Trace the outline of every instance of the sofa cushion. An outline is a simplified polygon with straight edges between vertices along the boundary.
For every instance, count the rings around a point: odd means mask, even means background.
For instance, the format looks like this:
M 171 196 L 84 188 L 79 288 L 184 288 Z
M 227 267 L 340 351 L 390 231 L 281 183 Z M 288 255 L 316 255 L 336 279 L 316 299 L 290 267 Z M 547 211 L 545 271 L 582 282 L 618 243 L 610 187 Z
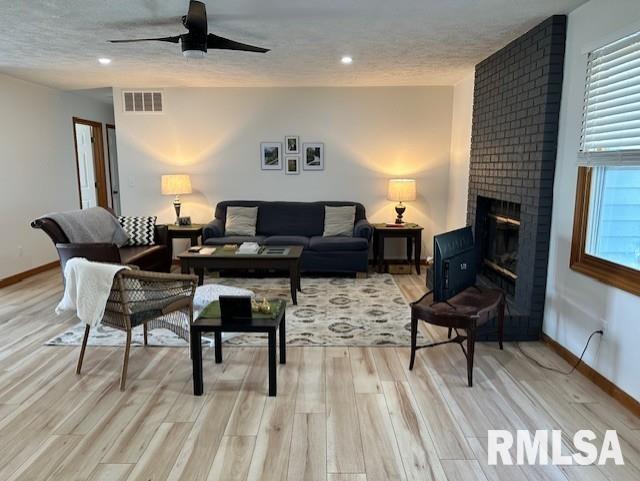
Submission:
M 281 235 L 276 235 L 264 238 L 263 244 L 269 246 L 279 246 L 300 245 L 308 248 L 309 242 L 309 238 L 305 236 Z
M 149 265 L 155 264 L 162 261 L 168 254 L 168 247 L 163 245 L 155 245 L 151 246 L 146 246 L 122 247 L 119 251 L 122 264 L 130 264 L 137 265 L 142 268 Z
M 256 242 L 262 245 L 265 238 L 264 236 L 224 236 L 222 237 L 213 237 L 207 238 L 204 242 L 204 244 L 209 245 L 216 245 L 214 246 L 229 244 L 241 244 L 244 242 Z
M 256 236 L 256 225 L 258 213 L 258 207 L 246 207 L 234 206 L 228 208 L 227 211 L 225 226 L 225 234 L 229 236 Z
M 325 219 L 323 236 L 327 237 L 334 236 L 341 236 L 352 237 L 354 228 L 355 218 L 355 205 L 343 206 L 338 207 L 334 206 L 325 206 Z
M 357 251 L 368 250 L 369 245 L 367 239 L 359 237 L 345 237 L 339 236 L 331 237 L 315 236 L 310 239 L 309 248 L 311 250 L 322 252 L 339 251 Z
M 261 205 L 259 210 L 257 231 L 263 235 L 272 236 L 289 235 L 309 237 L 315 235 L 321 235 L 324 225 L 323 219 L 324 211 L 324 207 L 313 203 L 295 202 L 269 202 Z

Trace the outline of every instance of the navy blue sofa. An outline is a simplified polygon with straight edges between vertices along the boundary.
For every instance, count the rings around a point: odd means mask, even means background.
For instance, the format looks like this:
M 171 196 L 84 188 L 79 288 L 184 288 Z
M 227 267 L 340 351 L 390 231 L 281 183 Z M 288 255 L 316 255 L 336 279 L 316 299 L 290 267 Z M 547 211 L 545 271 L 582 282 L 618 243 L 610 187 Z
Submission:
M 203 242 L 207 245 L 237 244 L 243 242 L 256 242 L 262 245 L 272 246 L 285 245 L 300 245 L 304 247 L 302 258 L 302 270 L 306 272 L 345 273 L 368 272 L 368 252 L 373 230 L 366 218 L 364 205 L 354 202 L 337 202 L 333 201 L 307 202 L 225 201 L 217 204 L 214 220 L 203 228 Z M 353 237 L 341 236 L 323 237 L 325 206 L 347 206 L 356 205 Z M 226 211 L 228 206 L 258 207 L 256 236 L 225 236 Z

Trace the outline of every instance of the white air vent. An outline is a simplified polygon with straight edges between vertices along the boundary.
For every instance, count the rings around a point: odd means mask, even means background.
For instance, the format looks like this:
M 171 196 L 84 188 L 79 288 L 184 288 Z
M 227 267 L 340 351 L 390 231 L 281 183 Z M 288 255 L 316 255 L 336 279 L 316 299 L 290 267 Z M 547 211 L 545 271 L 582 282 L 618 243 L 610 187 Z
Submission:
M 159 113 L 163 112 L 163 93 L 160 91 L 134 91 L 128 90 L 123 92 L 123 111 L 127 113 Z

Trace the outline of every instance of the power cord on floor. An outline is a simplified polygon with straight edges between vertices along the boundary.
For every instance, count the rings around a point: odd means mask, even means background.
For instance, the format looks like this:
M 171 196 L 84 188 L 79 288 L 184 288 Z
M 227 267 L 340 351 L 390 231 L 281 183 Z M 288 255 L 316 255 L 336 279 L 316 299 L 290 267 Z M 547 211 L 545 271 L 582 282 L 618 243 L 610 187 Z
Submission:
M 603 335 L 605 331 L 601 330 L 597 330 L 592 332 L 588 339 L 586 344 L 578 360 L 577 361 L 568 372 L 563 371 L 543 364 L 525 352 L 521 347 L 519 342 L 516 343 L 517 348 L 522 355 L 543 369 L 559 373 L 563 375 L 571 375 L 577 368 L 581 363 L 583 359 L 585 353 L 593 336 L 597 334 Z

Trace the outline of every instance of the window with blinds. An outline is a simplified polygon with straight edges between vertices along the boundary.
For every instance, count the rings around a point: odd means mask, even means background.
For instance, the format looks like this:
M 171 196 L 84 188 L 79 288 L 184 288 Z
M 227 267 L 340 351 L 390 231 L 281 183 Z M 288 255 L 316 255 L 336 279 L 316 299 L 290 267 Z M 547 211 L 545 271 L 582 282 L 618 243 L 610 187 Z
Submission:
M 640 295 L 640 31 L 592 52 L 588 56 L 580 149 L 578 156 L 579 169 L 570 268 L 609 284 Z
M 580 152 L 581 164 L 609 165 L 640 164 L 640 31 L 594 51 L 589 54 L 588 60 Z

